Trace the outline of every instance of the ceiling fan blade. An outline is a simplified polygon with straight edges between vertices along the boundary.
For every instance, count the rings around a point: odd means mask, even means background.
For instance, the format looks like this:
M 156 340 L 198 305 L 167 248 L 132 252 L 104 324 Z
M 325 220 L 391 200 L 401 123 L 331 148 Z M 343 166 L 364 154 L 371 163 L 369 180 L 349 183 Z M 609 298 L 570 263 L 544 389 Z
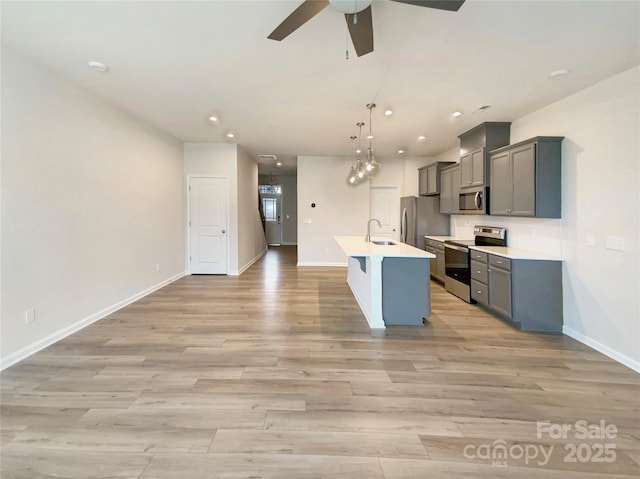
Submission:
M 466 0 L 390 0 L 392 1 L 400 3 L 408 4 L 425 7 L 443 10 L 453 11 L 457 12 L 465 1 Z
M 312 18 L 329 4 L 329 0 L 306 0 L 292 12 L 268 37 L 270 39 L 281 41 L 305 23 Z
M 351 38 L 358 57 L 362 56 L 373 51 L 373 31 L 371 5 L 370 6 L 356 14 L 345 14 L 345 16 Z M 357 23 L 354 24 L 354 18 L 357 14 Z

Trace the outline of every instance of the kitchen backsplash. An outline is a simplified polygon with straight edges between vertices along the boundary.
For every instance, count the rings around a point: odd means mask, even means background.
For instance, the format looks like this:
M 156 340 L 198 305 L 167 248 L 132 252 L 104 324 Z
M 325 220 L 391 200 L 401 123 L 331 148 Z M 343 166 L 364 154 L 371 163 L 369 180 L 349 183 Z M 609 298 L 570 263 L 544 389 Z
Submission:
M 562 258 L 562 219 L 554 219 L 513 218 L 498 216 L 473 215 L 451 215 L 451 236 L 473 239 L 473 229 L 475 225 L 498 226 L 507 228 L 507 242 L 510 247 L 546 254 Z

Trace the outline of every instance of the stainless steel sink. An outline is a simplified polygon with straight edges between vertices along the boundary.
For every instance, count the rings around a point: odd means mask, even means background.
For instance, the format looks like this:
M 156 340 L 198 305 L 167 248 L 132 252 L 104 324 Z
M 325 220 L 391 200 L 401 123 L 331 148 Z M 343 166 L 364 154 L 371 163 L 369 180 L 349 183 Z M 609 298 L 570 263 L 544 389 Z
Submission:
M 392 245 L 396 245 L 396 244 L 390 241 L 380 240 L 375 240 L 370 242 L 376 245 L 381 245 L 385 246 Z

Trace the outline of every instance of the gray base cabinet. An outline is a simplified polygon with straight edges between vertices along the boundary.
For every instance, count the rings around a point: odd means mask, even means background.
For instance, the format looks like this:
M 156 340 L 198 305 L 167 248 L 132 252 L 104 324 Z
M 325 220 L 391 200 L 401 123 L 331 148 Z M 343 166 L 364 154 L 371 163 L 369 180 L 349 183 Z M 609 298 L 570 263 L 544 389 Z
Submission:
M 426 239 L 425 242 L 426 243 L 425 250 L 435 255 L 436 258 L 430 260 L 430 277 L 444 283 L 445 273 L 444 242 L 438 241 L 431 239 Z
M 490 175 L 491 179 L 490 200 L 490 215 L 556 218 L 561 218 L 561 143 L 564 137 L 536 137 L 529 140 L 491 151 L 490 159 Z
M 425 317 L 430 316 L 430 288 L 427 274 L 430 260 L 426 258 L 415 258 L 385 257 L 382 263 L 382 313 L 385 324 L 412 325 L 423 325 Z
M 562 261 L 541 260 L 511 259 L 471 250 L 471 297 L 499 317 L 509 322 L 514 326 L 526 331 L 561 332 L 563 323 L 562 288 Z

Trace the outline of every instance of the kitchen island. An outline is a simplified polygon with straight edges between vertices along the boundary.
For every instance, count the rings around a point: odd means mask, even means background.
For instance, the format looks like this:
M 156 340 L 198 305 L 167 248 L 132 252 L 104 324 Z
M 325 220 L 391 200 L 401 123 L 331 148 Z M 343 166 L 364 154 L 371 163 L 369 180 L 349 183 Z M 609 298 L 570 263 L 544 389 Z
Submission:
M 398 242 L 387 244 L 375 244 L 389 242 L 389 238 L 373 238 L 371 242 L 366 242 L 362 236 L 335 236 L 336 241 L 348 257 L 348 283 L 368 322 L 371 329 L 382 329 L 391 324 L 422 325 L 424 319 L 430 315 L 430 273 L 429 262 L 435 255 L 406 244 Z

